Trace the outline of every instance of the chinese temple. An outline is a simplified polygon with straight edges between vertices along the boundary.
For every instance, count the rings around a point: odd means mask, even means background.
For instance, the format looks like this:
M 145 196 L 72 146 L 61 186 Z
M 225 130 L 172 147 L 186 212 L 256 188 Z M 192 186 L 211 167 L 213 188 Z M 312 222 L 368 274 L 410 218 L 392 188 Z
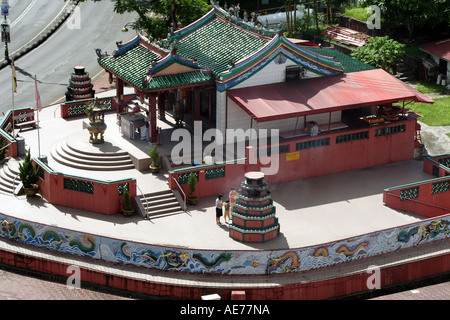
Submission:
M 287 155 L 282 157 L 279 167 L 286 169 L 287 176 L 268 177 L 270 183 L 278 183 L 320 175 L 368 167 L 412 158 L 415 150 L 420 144 L 418 132 L 417 115 L 405 108 L 410 102 L 434 103 L 431 99 L 411 88 L 382 69 L 377 69 L 330 48 L 324 48 L 286 37 L 279 31 L 266 29 L 262 26 L 241 18 L 235 10 L 227 11 L 212 2 L 212 9 L 204 16 L 190 25 L 169 34 L 166 40 L 152 41 L 140 34 L 126 44 L 120 44 L 111 56 L 97 50 L 98 62 L 111 77 L 117 77 L 117 99 L 119 103 L 119 112 L 126 112 L 128 107 L 123 100 L 124 85 L 132 86 L 149 114 L 150 130 L 150 142 L 157 142 L 157 116 L 164 120 L 166 110 L 175 110 L 181 107 L 183 112 L 192 114 L 194 119 L 208 123 L 223 133 L 228 129 L 278 129 L 280 138 L 279 153 Z M 305 130 L 312 121 L 319 126 L 319 136 L 311 137 Z M 311 152 L 325 146 L 329 152 Z M 313 169 L 308 161 L 313 161 L 317 170 Z M 351 161 L 346 160 L 353 155 L 355 159 Z

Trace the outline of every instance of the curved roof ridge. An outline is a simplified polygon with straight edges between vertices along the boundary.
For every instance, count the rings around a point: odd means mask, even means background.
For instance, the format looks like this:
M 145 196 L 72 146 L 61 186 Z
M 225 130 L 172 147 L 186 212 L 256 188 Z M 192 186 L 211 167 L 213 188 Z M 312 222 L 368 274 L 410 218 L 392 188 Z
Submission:
M 329 57 L 322 59 L 319 55 L 303 49 L 297 46 L 284 37 L 282 34 L 278 34 L 262 48 L 253 54 L 239 61 L 230 69 L 221 74 L 225 79 L 253 67 L 256 63 L 260 62 L 281 48 L 288 46 L 292 51 L 293 49 L 295 55 L 308 62 L 313 64 L 322 69 L 326 69 L 332 73 L 343 73 L 344 70 L 340 63 L 336 62 L 336 60 Z
M 150 68 L 148 72 L 152 74 L 156 73 L 175 63 L 178 63 L 185 66 L 195 69 L 199 69 L 200 67 L 198 63 L 192 60 L 186 59 L 179 56 L 174 52 L 171 52 L 171 53 L 160 60 L 154 65 Z

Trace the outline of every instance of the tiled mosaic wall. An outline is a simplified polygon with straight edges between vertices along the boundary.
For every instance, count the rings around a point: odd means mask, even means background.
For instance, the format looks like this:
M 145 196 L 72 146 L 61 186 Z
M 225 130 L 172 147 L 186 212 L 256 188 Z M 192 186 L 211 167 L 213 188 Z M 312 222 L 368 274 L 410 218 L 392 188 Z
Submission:
M 321 245 L 285 250 L 259 251 L 255 250 L 243 251 L 230 251 L 198 250 L 168 247 L 132 242 L 83 233 L 21 220 L 0 214 L 0 237 L 11 239 L 24 243 L 49 249 L 91 258 L 100 259 L 115 263 L 120 263 L 163 270 L 196 273 L 227 274 L 243 275 L 274 274 L 304 271 L 330 266 L 359 259 L 378 255 L 422 244 L 440 240 L 450 241 L 450 215 L 443 216 L 407 225 Z

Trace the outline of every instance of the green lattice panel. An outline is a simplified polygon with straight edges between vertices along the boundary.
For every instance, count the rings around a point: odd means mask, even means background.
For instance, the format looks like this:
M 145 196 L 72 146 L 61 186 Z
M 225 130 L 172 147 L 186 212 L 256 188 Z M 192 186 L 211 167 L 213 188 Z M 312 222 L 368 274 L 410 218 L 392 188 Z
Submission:
M 446 166 L 448 168 L 450 168 L 450 158 L 444 158 L 439 160 L 438 159 L 439 164 Z
M 75 105 L 72 105 L 68 107 L 68 114 L 71 116 L 85 114 L 86 106 L 86 104 L 79 104 Z
M 216 167 L 218 168 L 213 168 L 205 170 L 205 180 L 210 180 L 214 179 L 223 178 L 225 177 L 225 167 Z
M 70 105 L 68 108 L 68 112 L 69 116 L 83 115 L 86 111 L 86 108 L 87 104 L 78 104 L 76 105 Z M 102 100 L 102 104 L 103 103 L 108 106 L 105 110 L 112 110 L 112 100 Z
M 450 187 L 450 182 L 448 181 L 442 181 L 444 182 L 440 182 L 434 183 L 432 185 L 432 194 L 439 193 L 443 192 L 448 191 L 450 190 L 449 185 Z
M 341 135 L 336 137 L 336 142 L 337 144 L 342 143 L 349 142 L 357 140 L 368 139 L 369 133 L 368 135 L 368 131 L 363 131 L 365 132 L 359 132 L 345 135 Z
M 118 193 L 119 195 L 123 195 L 123 194 L 126 188 L 127 189 L 129 190 L 129 183 L 122 183 L 124 184 L 119 184 L 118 187 Z
M 189 179 L 189 177 L 191 172 L 187 172 L 189 173 L 180 173 L 178 177 L 178 182 L 180 185 L 183 184 L 187 184 Z M 199 179 L 199 175 L 198 171 L 194 172 L 195 176 L 196 174 L 197 182 Z
M 419 195 L 419 187 L 412 187 L 414 188 L 410 188 L 402 190 L 401 189 L 400 196 L 400 200 L 405 200 L 417 198 Z
M 64 178 L 64 189 L 65 189 L 82 192 L 92 194 L 94 194 L 94 187 L 93 183 L 90 182 L 77 180 L 68 178 Z
M 330 144 L 330 140 L 329 138 L 325 138 L 325 139 L 312 140 L 304 142 L 297 143 L 296 146 L 296 151 L 300 151 L 301 150 L 314 148 L 318 147 L 327 146 Z

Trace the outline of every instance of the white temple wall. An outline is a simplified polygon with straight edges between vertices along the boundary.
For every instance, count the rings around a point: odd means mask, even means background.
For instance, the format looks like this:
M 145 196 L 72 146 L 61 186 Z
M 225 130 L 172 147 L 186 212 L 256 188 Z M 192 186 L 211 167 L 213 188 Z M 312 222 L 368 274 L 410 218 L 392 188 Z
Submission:
M 230 99 L 228 99 L 228 112 L 227 109 L 227 103 L 226 92 L 221 92 L 217 91 L 216 110 L 216 128 L 224 133 L 225 133 L 226 127 L 236 129 L 236 128 L 249 129 L 250 116 L 237 106 L 230 106 Z M 232 89 L 242 88 L 255 86 L 275 83 L 284 82 L 285 80 L 286 67 L 289 66 L 298 65 L 293 61 L 287 58 L 284 64 L 277 64 L 274 59 L 270 63 L 250 77 L 234 87 Z M 236 107 L 244 113 L 243 119 L 238 119 L 233 115 L 229 116 L 236 108 Z M 322 76 L 308 70 L 305 77 L 310 78 Z M 279 123 L 281 124 L 276 124 L 276 126 L 284 127 L 286 123 Z M 237 127 L 242 124 L 247 123 L 244 127 Z M 275 128 L 275 124 L 272 127 Z

